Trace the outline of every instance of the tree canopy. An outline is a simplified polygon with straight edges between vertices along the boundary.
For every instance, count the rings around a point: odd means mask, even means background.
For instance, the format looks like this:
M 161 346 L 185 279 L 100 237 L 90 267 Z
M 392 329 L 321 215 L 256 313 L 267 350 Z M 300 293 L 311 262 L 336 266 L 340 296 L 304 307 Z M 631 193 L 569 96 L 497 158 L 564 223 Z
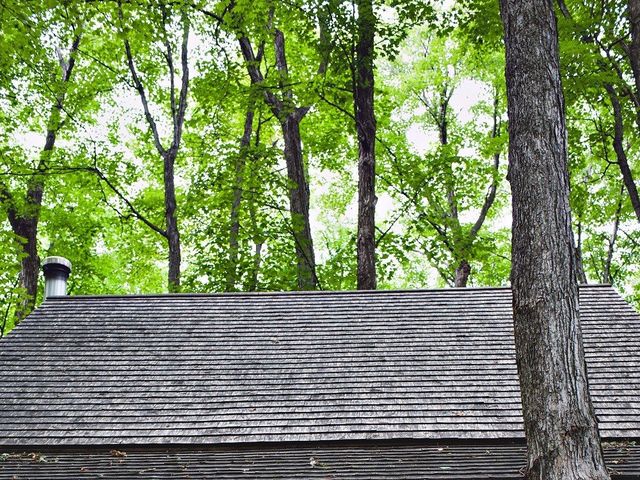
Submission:
M 507 285 L 509 280 L 511 211 L 508 184 L 505 58 L 498 2 L 482 0 L 447 1 L 237 0 L 0 0 L 0 262 L 1 327 L 4 335 L 42 299 L 42 281 L 38 279 L 39 261 L 49 255 L 62 255 L 73 261 L 70 294 L 246 291 L 307 289 L 410 288 Z M 580 281 L 611 283 L 636 304 L 640 301 L 640 202 L 635 184 L 640 168 L 640 8 L 636 2 L 592 1 L 558 3 L 560 66 L 566 104 L 572 216 Z M 358 282 L 364 273 L 375 281 Z

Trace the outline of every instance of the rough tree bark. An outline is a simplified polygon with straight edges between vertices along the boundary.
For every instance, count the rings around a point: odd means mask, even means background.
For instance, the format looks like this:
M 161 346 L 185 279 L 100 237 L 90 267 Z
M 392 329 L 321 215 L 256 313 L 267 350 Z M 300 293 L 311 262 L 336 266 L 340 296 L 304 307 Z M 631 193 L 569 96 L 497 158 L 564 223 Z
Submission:
M 248 151 L 251 141 L 251 137 L 253 129 L 254 111 L 254 101 L 250 98 L 245 115 L 243 134 L 241 138 L 239 151 L 235 163 L 235 172 L 234 185 L 232 195 L 232 203 L 230 213 L 229 254 L 226 272 L 226 291 L 235 291 L 237 287 L 238 275 L 237 263 L 239 250 L 240 210 L 243 194 L 243 188 L 244 174 Z
M 604 84 L 613 108 L 614 118 L 614 134 L 613 145 L 617 160 L 623 179 L 624 184 L 627 190 L 632 205 L 638 221 L 640 222 L 640 198 L 628 161 L 624 147 L 624 128 L 622 112 L 620 103 L 614 87 L 610 84 Z
M 375 193 L 375 151 L 376 121 L 374 109 L 374 42 L 376 21 L 371 0 L 357 0 L 358 15 L 357 24 L 358 39 L 356 50 L 354 92 L 354 109 L 359 151 L 358 170 L 358 221 L 357 244 L 357 288 L 367 290 L 376 289 L 375 226 L 375 207 L 377 199 Z
M 289 188 L 290 204 L 290 211 L 294 236 L 297 261 L 298 279 L 298 289 L 303 290 L 312 290 L 318 287 L 318 281 L 316 275 L 315 257 L 309 215 L 309 201 L 310 193 L 304 166 L 300 133 L 300 121 L 305 112 L 299 111 L 297 108 L 296 113 L 290 114 L 280 121 L 285 145 L 284 154 L 287 166 L 288 177 L 291 183 Z
M 564 103 L 560 77 L 557 28 L 552 0 L 500 0 L 505 35 L 507 91 L 510 141 L 509 148 L 509 176 L 512 192 L 513 227 L 512 232 L 512 271 L 511 275 L 516 354 L 528 451 L 527 478 L 531 480 L 592 480 L 609 478 L 604 464 L 596 419 L 589 393 L 580 326 L 575 260 L 569 205 L 569 186 Z
M 63 124 L 62 116 L 64 111 L 65 97 L 75 64 L 75 57 L 79 47 L 81 39 L 81 35 L 76 35 L 72 43 L 69 54 L 66 59 L 60 55 L 60 62 L 62 86 L 60 91 L 57 95 L 47 123 L 48 127 L 44 146 L 40 153 L 39 161 L 35 170 L 28 180 L 26 192 L 21 207 L 16 202 L 15 196 L 6 185 L 0 182 L 0 202 L 7 204 L 7 216 L 12 229 L 13 233 L 22 239 L 21 248 L 23 256 L 21 262 L 20 285 L 24 290 L 26 295 L 17 308 L 15 313 L 16 323 L 20 322 L 34 309 L 36 299 L 40 266 L 40 261 L 37 248 L 38 227 L 45 188 L 45 178 L 49 160 L 54 149 L 57 135 Z
M 142 104 L 145 116 L 153 137 L 154 144 L 163 162 L 164 210 L 164 229 L 137 214 L 136 216 L 144 223 L 166 239 L 168 247 L 168 292 L 180 292 L 181 245 L 177 214 L 177 205 L 175 187 L 175 163 L 180 147 L 187 104 L 187 97 L 189 86 L 188 41 L 190 25 L 187 13 L 182 13 L 182 37 L 180 57 L 181 75 L 181 82 L 177 100 L 175 89 L 175 72 L 173 48 L 166 32 L 166 25 L 168 18 L 168 13 L 165 6 L 161 5 L 163 23 L 165 52 L 163 53 L 169 71 L 170 87 L 170 103 L 172 126 L 172 139 L 169 147 L 163 146 L 155 120 L 150 111 L 147 94 L 136 69 L 130 44 L 127 36 L 123 32 L 123 39 L 128 67 L 130 71 L 134 87 L 138 91 Z M 121 1 L 119 4 L 118 14 L 121 23 L 120 27 L 123 31 L 125 25 Z
M 309 215 L 309 188 L 304 161 L 300 133 L 300 123 L 310 108 L 309 106 L 298 107 L 294 105 L 293 92 L 288 81 L 289 76 L 284 35 L 279 29 L 273 29 L 276 64 L 279 76 L 279 89 L 282 93 L 279 98 L 270 88 L 263 88 L 265 101 L 280 122 L 285 146 L 284 151 L 289 183 L 289 204 L 297 262 L 297 281 L 299 290 L 312 290 L 318 287 L 314 250 Z M 255 56 L 250 40 L 245 36 L 240 36 L 239 43 L 252 84 L 259 85 L 264 83 L 264 77 L 259 67 L 261 55 Z M 326 68 L 324 64 L 319 67 L 319 73 L 323 73 Z

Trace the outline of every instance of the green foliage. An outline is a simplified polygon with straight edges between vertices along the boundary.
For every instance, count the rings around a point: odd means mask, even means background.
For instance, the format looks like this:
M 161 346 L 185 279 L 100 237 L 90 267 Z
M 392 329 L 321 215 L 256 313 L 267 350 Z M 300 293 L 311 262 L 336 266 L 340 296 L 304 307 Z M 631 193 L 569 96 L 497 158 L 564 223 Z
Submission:
M 18 287 L 23 240 L 11 232 L 9 210 L 39 217 L 38 255 L 64 255 L 74 263 L 69 287 L 72 294 L 164 292 L 167 266 L 167 242 L 141 219 L 164 229 L 163 170 L 127 64 L 123 41 L 127 37 L 163 143 L 168 146 L 173 135 L 171 101 L 180 88 L 172 84 L 165 55 L 168 44 L 178 60 L 184 14 L 191 24 L 189 63 L 191 81 L 186 120 L 176 165 L 177 210 L 183 248 L 183 291 L 288 290 L 296 288 L 296 260 L 288 202 L 289 187 L 280 126 L 264 97 L 266 87 L 290 107 L 309 107 L 300 127 L 311 196 L 311 220 L 320 286 L 327 290 L 356 288 L 357 144 L 353 113 L 356 19 L 352 3 L 341 0 L 236 0 L 232 6 L 225 0 L 122 2 L 122 20 L 116 2 L 2 0 L 0 4 L 0 184 L 0 319 L 5 333 L 13 327 L 13 315 L 25 292 Z M 470 285 L 508 285 L 510 265 L 509 194 L 507 182 L 507 131 L 502 30 L 497 1 L 481 0 L 454 2 L 377 0 L 373 3 L 376 20 L 375 106 L 377 119 L 377 266 L 379 288 L 419 288 L 451 285 L 462 260 L 471 265 Z M 629 28 L 622 4 L 609 0 L 602 2 L 566 2 L 571 18 L 559 17 L 561 57 L 567 112 L 573 222 L 586 274 L 590 282 L 611 281 L 628 298 L 640 304 L 640 231 L 620 176 L 612 141 L 614 125 L 611 104 L 603 86 L 613 84 L 623 105 L 625 148 L 635 179 L 639 178 L 638 110 L 630 94 L 635 88 L 624 40 Z M 252 87 L 238 44 L 239 35 L 250 39 L 265 81 Z M 276 28 L 284 34 L 289 74 L 277 70 L 273 40 Z M 25 194 L 32 178 L 44 180 L 44 200 L 40 210 L 28 204 Z M 80 38 L 72 79 L 64 83 L 59 56 L 66 59 L 75 38 Z M 248 107 L 255 110 L 249 147 L 240 146 Z M 239 191 L 237 251 L 232 248 L 232 205 Z M 57 131 L 56 147 L 49 154 L 41 152 L 48 129 Z M 497 192 L 480 228 L 475 228 L 493 184 Z M 55 108 L 62 97 L 65 108 Z

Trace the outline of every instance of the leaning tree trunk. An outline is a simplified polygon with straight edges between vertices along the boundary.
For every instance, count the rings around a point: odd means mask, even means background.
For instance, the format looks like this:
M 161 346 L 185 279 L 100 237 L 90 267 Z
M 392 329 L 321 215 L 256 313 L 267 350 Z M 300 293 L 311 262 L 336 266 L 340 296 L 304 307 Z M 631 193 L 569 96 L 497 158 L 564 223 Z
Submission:
M 639 222 L 640 222 L 640 198 L 628 161 L 624 147 L 624 127 L 621 106 L 617 95 L 613 86 L 609 84 L 605 84 L 613 109 L 614 117 L 614 134 L 613 145 L 619 167 L 634 211 Z
M 563 93 L 561 88 L 556 19 L 552 0 L 500 0 L 505 33 L 507 90 L 510 140 L 509 153 L 513 218 L 511 275 L 516 354 L 528 451 L 527 478 L 531 480 L 592 480 L 609 478 L 604 464 L 595 414 L 590 399 L 579 318 L 578 292 L 570 218 L 566 134 Z
M 298 285 L 299 290 L 314 290 L 318 284 L 316 273 L 315 259 L 309 214 L 309 200 L 310 194 L 304 166 L 300 133 L 300 119 L 296 109 L 280 121 L 285 144 L 284 155 L 286 161 L 289 183 L 290 212 L 297 259 Z
M 357 0 L 358 12 L 357 28 L 358 32 L 358 42 L 356 50 L 356 76 L 354 96 L 355 105 L 355 116 L 359 150 L 358 173 L 358 221 L 357 244 L 357 288 L 372 290 L 377 287 L 376 272 L 375 243 L 375 207 L 376 203 L 375 186 L 375 150 L 376 122 L 374 108 L 374 41 L 376 21 L 371 0 Z
M 181 256 L 180 237 L 176 211 L 177 207 L 174 178 L 174 167 L 177 154 L 177 149 L 172 149 L 168 150 L 163 157 L 164 165 L 164 197 L 165 211 L 166 237 L 168 245 L 168 291 L 174 293 L 180 291 L 180 274 Z

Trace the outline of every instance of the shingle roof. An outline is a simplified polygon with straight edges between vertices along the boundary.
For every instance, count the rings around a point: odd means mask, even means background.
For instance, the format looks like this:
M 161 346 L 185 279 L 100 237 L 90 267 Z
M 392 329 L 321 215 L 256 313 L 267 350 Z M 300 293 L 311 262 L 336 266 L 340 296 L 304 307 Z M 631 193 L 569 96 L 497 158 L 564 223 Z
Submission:
M 482 479 L 521 480 L 526 461 L 526 450 L 525 446 L 485 444 L 481 445 L 441 445 L 437 446 L 403 445 L 343 445 L 315 446 L 309 445 L 214 449 L 166 449 L 84 450 L 49 452 L 27 452 L 20 454 L 5 454 L 4 459 L 0 455 L 0 480 L 108 479 L 112 480 L 138 478 L 175 479 L 291 480 L 295 479 L 316 480 L 348 479 L 387 480 L 478 480 Z M 614 480 L 637 479 L 640 471 L 640 447 L 633 445 L 615 445 L 604 448 L 605 459 Z
M 183 295 L 116 297 L 62 297 L 48 300 L 0 343 L 0 445 L 160 444 L 211 444 L 235 442 L 380 439 L 523 438 L 512 333 L 511 298 L 509 289 L 452 289 L 431 291 L 268 294 Z M 591 389 L 603 437 L 640 438 L 640 317 L 608 286 L 581 287 L 581 313 Z

